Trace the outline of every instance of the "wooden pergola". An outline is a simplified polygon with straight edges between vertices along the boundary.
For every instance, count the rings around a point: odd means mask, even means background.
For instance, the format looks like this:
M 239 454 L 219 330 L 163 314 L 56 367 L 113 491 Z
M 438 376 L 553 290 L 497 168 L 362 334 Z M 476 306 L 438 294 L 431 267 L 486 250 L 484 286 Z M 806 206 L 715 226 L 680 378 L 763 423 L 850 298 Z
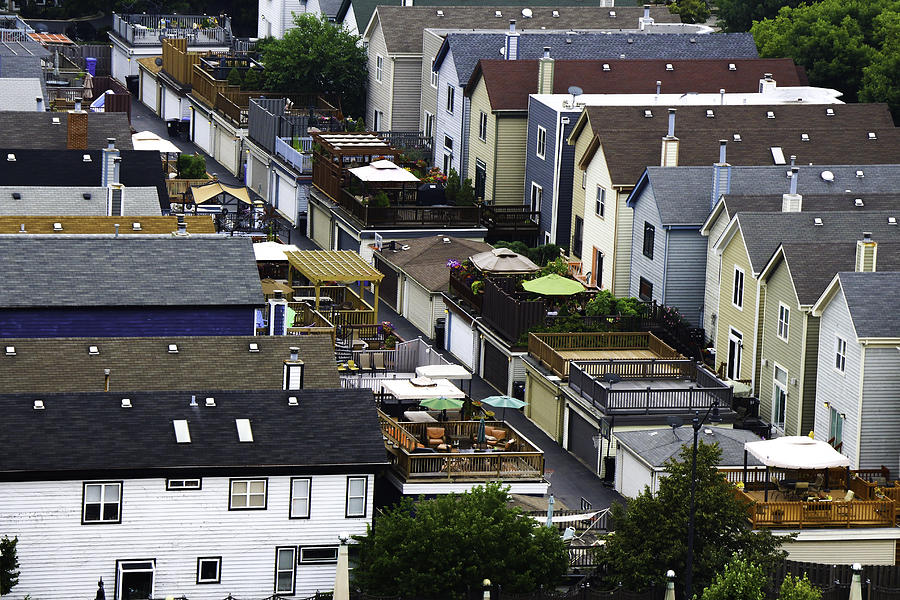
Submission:
M 315 310 L 320 308 L 320 293 L 322 284 L 332 282 L 346 284 L 359 283 L 359 297 L 363 299 L 363 289 L 366 282 L 374 283 L 374 317 L 377 324 L 379 293 L 379 286 L 384 276 L 361 258 L 358 253 L 351 251 L 302 250 L 285 253 L 289 261 L 288 282 L 289 286 L 293 286 L 293 269 L 308 279 L 315 289 Z

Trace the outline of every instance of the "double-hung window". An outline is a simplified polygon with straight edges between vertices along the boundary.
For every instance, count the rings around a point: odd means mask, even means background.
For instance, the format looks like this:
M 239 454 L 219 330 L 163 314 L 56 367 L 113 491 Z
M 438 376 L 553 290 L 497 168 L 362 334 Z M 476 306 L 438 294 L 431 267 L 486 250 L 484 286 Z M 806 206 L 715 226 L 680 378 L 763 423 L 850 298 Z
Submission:
M 602 187 L 598 185 L 596 196 L 595 212 L 596 216 L 603 218 L 605 217 L 605 202 L 606 190 Z
M 480 111 L 479 120 L 479 131 L 478 136 L 481 141 L 486 141 L 487 129 L 487 116 L 484 111 Z
M 655 226 L 645 221 L 644 228 L 644 232 L 642 249 L 643 255 L 652 260 L 654 256 L 655 232 Z
M 744 278 L 744 271 L 736 265 L 734 269 L 733 292 L 732 302 L 734 307 L 742 310 L 743 304 Z
M 274 590 L 276 594 L 283 594 L 292 595 L 295 591 L 296 567 L 297 562 L 296 557 L 297 547 L 277 547 L 276 552 L 275 577 Z
M 263 479 L 233 479 L 231 482 L 231 488 L 229 510 L 237 510 L 265 509 L 267 498 L 267 480 Z
M 447 112 L 452 114 L 454 112 L 455 102 L 455 86 L 448 84 L 447 89 L 447 95 L 446 108 Z
M 85 483 L 83 489 L 83 504 L 82 523 L 121 523 L 121 504 L 122 482 L 99 482 L 97 483 Z
M 366 501 L 367 481 L 367 477 L 348 477 L 347 482 L 346 517 L 365 517 L 366 513 Z
M 787 306 L 782 303 L 779 303 L 779 311 L 777 333 L 778 337 L 787 342 L 789 330 L 790 310 Z
M 842 338 L 836 336 L 835 347 L 835 354 L 834 367 L 839 373 L 844 373 L 845 371 L 847 348 L 847 342 Z
M 531 192 L 530 196 L 531 210 L 532 212 L 536 212 L 541 210 L 542 198 L 542 186 L 541 186 L 534 182 L 531 182 Z
M 639 299 L 648 302 L 652 300 L 653 288 L 653 284 L 648 280 L 643 277 L 639 277 L 639 288 L 638 295 Z
M 376 59 L 375 78 L 377 82 L 382 82 L 383 75 L 384 59 L 382 56 L 378 55 L 377 54 Z
M 546 151 L 546 128 L 538 126 L 537 130 L 536 155 L 540 158 L 544 160 Z
M 430 76 L 430 83 L 433 88 L 437 88 L 438 86 L 438 72 L 434 70 L 432 68 Z
M 291 483 L 290 518 L 309 518 L 310 514 L 310 501 L 311 479 L 307 478 L 292 478 Z

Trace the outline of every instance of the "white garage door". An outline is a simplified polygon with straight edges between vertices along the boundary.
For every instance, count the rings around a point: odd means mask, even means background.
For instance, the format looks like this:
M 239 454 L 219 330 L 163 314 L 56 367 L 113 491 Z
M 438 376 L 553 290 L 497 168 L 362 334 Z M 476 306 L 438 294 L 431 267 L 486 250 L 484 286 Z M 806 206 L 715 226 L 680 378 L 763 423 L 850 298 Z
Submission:
M 267 179 L 267 169 L 266 164 L 253 154 L 250 154 L 248 164 L 248 179 L 251 188 L 265 200 L 269 200 L 267 187 L 266 183 Z
M 278 187 L 277 191 L 278 195 L 278 210 L 295 225 L 297 218 L 297 210 L 296 189 L 292 182 L 283 174 L 276 172 Z
M 331 250 L 331 221 L 330 214 L 321 208 L 315 205 L 310 205 L 311 213 L 311 224 L 312 231 L 310 236 L 321 249 Z
M 474 331 L 468 323 L 451 311 L 448 315 L 448 319 L 449 351 L 470 370 L 474 368 L 473 358 L 474 350 Z
M 159 106 L 158 108 L 158 92 L 157 79 L 145 71 L 141 71 L 141 101 L 158 115 Z
M 202 149 L 205 153 L 210 154 L 210 133 L 211 125 L 207 115 L 197 110 L 193 110 L 193 121 L 194 143 Z
M 215 159 L 233 174 L 236 174 L 236 151 L 237 143 L 227 130 L 224 130 L 220 125 L 218 129 L 217 144 Z
M 425 335 L 430 338 L 433 334 L 433 318 L 431 298 L 430 293 L 412 280 L 407 278 L 404 285 L 404 316 Z
M 165 120 L 176 119 L 181 120 L 181 100 L 177 94 L 169 88 L 164 86 L 163 107 L 163 117 Z

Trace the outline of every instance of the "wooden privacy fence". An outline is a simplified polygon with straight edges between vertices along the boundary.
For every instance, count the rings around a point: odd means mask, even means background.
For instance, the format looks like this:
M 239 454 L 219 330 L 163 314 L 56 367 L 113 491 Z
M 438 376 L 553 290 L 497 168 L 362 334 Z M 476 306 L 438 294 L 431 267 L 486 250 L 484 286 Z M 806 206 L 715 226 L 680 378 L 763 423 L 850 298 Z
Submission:
M 519 298 L 515 292 L 504 290 L 501 285 L 515 285 L 515 281 L 484 279 L 484 298 L 482 304 L 482 312 L 484 320 L 506 339 L 515 342 L 527 331 L 544 320 L 547 312 L 546 302 L 543 298 L 533 299 Z

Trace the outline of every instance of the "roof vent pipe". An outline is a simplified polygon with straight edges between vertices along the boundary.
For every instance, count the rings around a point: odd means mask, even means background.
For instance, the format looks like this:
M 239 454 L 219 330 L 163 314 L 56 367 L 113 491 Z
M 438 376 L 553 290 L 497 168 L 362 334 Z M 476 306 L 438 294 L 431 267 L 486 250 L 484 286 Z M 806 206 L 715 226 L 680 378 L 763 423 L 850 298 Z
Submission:
M 790 163 L 791 167 L 793 167 L 795 166 L 796 156 L 797 155 L 790 155 Z
M 515 32 L 516 28 L 515 29 L 516 21 L 513 19 L 512 18 L 509 22 L 509 30 L 511 33 Z
M 725 90 L 724 88 L 720 88 L 720 103 L 721 105 L 725 105 Z
M 650 5 L 648 4 L 644 4 L 643 7 L 644 12 L 643 13 L 643 17 L 646 19 L 650 18 Z
M 43 98 L 41 97 L 36 97 L 36 106 L 37 112 L 44 112 L 43 103 Z
M 656 83 L 656 95 L 659 95 L 661 92 L 661 81 L 657 80 Z
M 110 137 L 106 139 L 107 143 L 107 148 L 112 149 L 116 148 L 115 147 L 115 143 L 116 139 L 111 137 Z
M 675 135 L 674 131 L 675 127 L 675 118 L 676 108 L 668 108 L 668 125 L 667 136 L 671 138 Z
M 798 178 L 799 168 L 793 165 L 791 169 L 790 194 L 792 195 L 796 195 L 798 186 Z
M 290 360 L 295 361 L 299 359 L 299 347 L 295 347 L 293 346 L 289 348 L 290 354 Z
M 75 111 L 81 111 L 82 109 L 82 98 L 76 96 L 75 101 Z

